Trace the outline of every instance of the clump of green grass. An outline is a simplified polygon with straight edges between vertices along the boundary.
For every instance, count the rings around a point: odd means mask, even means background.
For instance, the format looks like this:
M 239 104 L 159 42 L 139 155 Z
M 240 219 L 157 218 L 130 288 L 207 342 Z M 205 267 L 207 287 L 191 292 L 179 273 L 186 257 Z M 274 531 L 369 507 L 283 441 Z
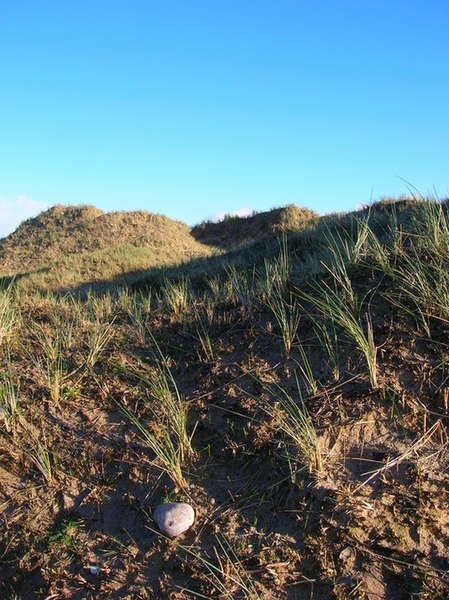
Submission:
M 92 371 L 114 335 L 113 323 L 103 322 L 97 319 L 89 320 L 85 322 L 87 329 L 84 334 L 85 348 L 84 356 L 80 351 L 83 330 L 78 313 L 72 318 L 54 311 L 49 323 L 32 322 L 30 327 L 34 340 L 28 343 L 28 353 L 49 393 L 51 400 L 57 405 L 62 397 L 64 387 L 69 381 L 76 386 L 88 373 Z M 75 355 L 79 359 L 75 362 Z
M 208 315 L 208 308 L 207 304 L 202 310 L 196 310 L 197 317 L 196 322 L 196 336 L 200 344 L 200 350 L 198 353 L 200 360 L 204 360 L 207 362 L 213 362 L 216 357 L 216 349 L 211 337 L 208 324 L 212 319 L 214 317 Z
M 300 362 L 298 362 L 298 366 L 301 373 L 303 377 L 307 384 L 308 389 L 310 394 L 317 394 L 319 386 L 313 370 L 312 363 L 306 350 L 303 343 L 298 342 L 298 348 L 300 356 Z
M 124 313 L 127 315 L 132 315 L 135 308 L 136 300 L 136 296 L 131 290 L 126 287 L 120 287 L 117 292 L 115 299 L 115 308 L 119 311 Z
M 126 406 L 122 402 L 119 406 L 121 411 L 137 429 L 140 437 L 154 453 L 161 469 L 169 475 L 173 482 L 181 488 L 185 488 L 187 483 L 184 476 L 182 463 L 179 449 L 176 445 L 169 424 L 161 419 L 161 415 L 156 412 L 150 413 L 153 421 L 147 422 L 139 417 L 136 411 Z
M 299 383 L 297 379 L 296 384 L 296 398 L 286 391 L 286 389 L 277 384 L 273 384 L 264 388 L 270 397 L 262 397 L 261 409 L 271 418 L 270 428 L 277 434 L 281 431 L 286 441 L 286 446 L 287 457 L 290 464 L 297 462 L 308 467 L 311 472 L 321 473 L 323 469 L 323 461 L 318 437 L 303 399 Z
M 290 293 L 289 303 L 284 300 L 281 290 L 275 286 L 267 302 L 267 304 L 273 315 L 279 328 L 283 343 L 286 356 L 290 357 L 292 349 L 295 343 L 296 338 L 301 316 L 301 308 L 295 297 Z
M 319 342 L 327 357 L 327 363 L 332 374 L 334 382 L 338 382 L 340 378 L 340 357 L 339 342 L 337 332 L 335 325 L 332 321 L 325 321 L 321 316 L 313 319 L 314 325 L 314 331 Z
M 133 368 L 129 371 L 142 383 L 147 396 L 144 399 L 145 406 L 149 413 L 150 417 L 147 424 L 133 411 L 121 403 L 120 408 L 125 416 L 136 426 L 142 439 L 147 443 L 156 456 L 160 466 L 171 478 L 178 485 L 184 489 L 186 485 L 186 481 L 183 471 L 183 466 L 194 454 L 191 442 L 192 434 L 188 434 L 188 404 L 180 392 L 166 359 L 162 354 L 156 340 L 151 336 L 158 356 L 155 369 L 145 371 L 141 369 Z
M 92 370 L 99 360 L 102 354 L 114 336 L 114 319 L 110 322 L 104 322 L 97 319 L 91 322 L 87 335 L 87 344 L 88 350 L 87 355 L 84 360 L 84 365 L 80 368 L 83 370 Z
M 357 228 L 355 239 L 341 235 L 338 231 L 328 237 L 331 261 L 323 266 L 331 276 L 333 285 L 323 281 L 311 284 L 311 292 L 298 291 L 298 296 L 309 302 L 318 309 L 322 316 L 330 320 L 335 326 L 344 331 L 347 336 L 363 354 L 368 369 L 370 382 L 373 389 L 378 389 L 377 358 L 377 347 L 375 343 L 371 316 L 368 309 L 363 315 L 362 309 L 367 293 L 361 299 L 350 277 L 348 267 L 361 262 L 365 254 L 367 244 L 371 236 L 368 220 L 356 222 Z
M 370 382 L 373 389 L 378 389 L 377 358 L 377 353 L 378 349 L 375 343 L 372 321 L 368 311 L 365 316 L 366 325 L 364 326 L 360 313 L 355 315 L 352 307 L 343 296 L 337 291 L 325 284 L 322 287 L 314 286 L 314 294 L 300 292 L 301 297 L 305 299 L 315 306 L 325 317 L 330 318 L 332 322 L 345 332 L 349 339 L 353 341 L 364 357 L 368 368 Z
M 39 347 L 30 351 L 32 360 L 40 373 L 49 392 L 51 400 L 56 404 L 60 402 L 63 384 L 66 377 L 63 356 L 63 349 L 70 342 L 73 326 L 68 324 L 66 328 L 59 328 L 53 329 L 46 325 L 36 323 L 32 329 Z
M 3 289 L 0 285 L 0 344 L 10 336 L 16 319 L 16 312 L 14 306 L 12 290 L 12 284 Z
M 56 479 L 59 473 L 57 456 L 55 451 L 51 449 L 45 432 L 37 434 L 27 425 L 25 430 L 26 436 L 26 441 L 20 445 L 20 448 L 28 459 L 34 466 L 48 485 L 52 484 Z
M 146 375 L 139 373 L 139 378 L 147 387 L 149 394 L 146 403 L 155 416 L 158 414 L 166 421 L 178 448 L 181 462 L 193 455 L 191 443 L 191 437 L 188 433 L 187 429 L 188 409 L 187 404 L 184 398 L 180 393 L 173 376 L 164 359 L 162 364 L 158 364 L 156 370 L 152 373 Z
M 152 311 L 152 292 L 150 288 L 146 295 L 141 294 L 136 296 L 133 308 L 129 315 L 131 320 L 132 329 L 135 334 L 137 339 L 142 345 L 146 345 L 148 341 L 150 332 L 150 323 Z
M 16 385 L 10 362 L 10 358 L 8 356 L 8 370 L 0 375 L 0 417 L 3 421 L 5 428 L 8 433 L 11 431 L 13 422 L 17 416 L 19 411 L 17 394 L 16 393 Z
M 264 266 L 260 280 L 260 287 L 264 290 L 264 294 L 269 303 L 273 294 L 277 296 L 285 294 L 291 277 L 291 268 L 287 238 L 285 234 L 278 240 L 279 246 L 279 252 L 277 256 L 271 260 L 264 258 Z
M 88 314 L 99 320 L 106 320 L 112 318 L 114 311 L 114 303 L 112 295 L 110 292 L 105 292 L 99 295 L 94 293 L 90 288 L 87 292 L 85 306 Z
M 216 303 L 223 299 L 223 287 L 219 277 L 216 276 L 212 277 L 206 277 L 206 282 L 209 289 L 212 295 L 212 300 Z
M 290 357 L 292 349 L 295 343 L 301 315 L 301 308 L 296 299 L 292 294 L 287 292 L 288 285 L 290 281 L 290 266 L 288 249 L 286 236 L 284 234 L 280 241 L 280 250 L 278 256 L 270 261 L 265 259 L 264 264 L 264 270 L 258 281 L 259 285 L 263 291 L 262 295 L 266 305 L 272 313 L 280 331 L 284 346 L 286 356 Z M 285 299 L 288 294 L 288 300 Z
M 187 278 L 183 277 L 180 281 L 172 281 L 168 279 L 165 279 L 162 287 L 162 296 L 168 308 L 172 311 L 174 315 L 178 317 L 187 312 L 190 306 L 191 294 L 190 283 Z
M 209 599 L 211 593 L 227 600 L 233 600 L 240 598 L 247 600 L 261 600 L 262 596 L 256 586 L 255 582 L 230 542 L 224 536 L 215 536 L 215 543 L 213 547 L 214 557 L 210 557 L 172 539 L 168 541 L 193 559 L 194 564 L 187 562 L 194 571 L 199 570 L 207 588 L 204 595 L 201 591 L 194 591 L 185 587 L 180 588 L 181 592 L 197 598 Z
M 226 300 L 243 306 L 250 312 L 252 312 L 257 295 L 256 273 L 255 269 L 239 268 L 233 265 L 227 265 L 225 268 L 227 276 L 225 287 L 226 287 Z
M 422 209 L 415 219 L 413 232 L 408 234 L 407 243 L 396 248 L 390 275 L 396 285 L 396 289 L 388 294 L 389 299 L 402 310 L 414 317 L 418 324 L 422 326 L 426 333 L 430 338 L 430 320 L 436 320 L 445 324 L 449 324 L 449 218 L 447 212 L 439 202 L 429 200 L 423 203 Z

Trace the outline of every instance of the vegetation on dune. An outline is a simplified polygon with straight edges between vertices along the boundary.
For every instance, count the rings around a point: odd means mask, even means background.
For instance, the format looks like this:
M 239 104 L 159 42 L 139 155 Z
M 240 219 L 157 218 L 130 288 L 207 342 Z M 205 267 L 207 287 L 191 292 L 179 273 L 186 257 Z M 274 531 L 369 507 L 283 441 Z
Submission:
M 278 235 L 282 232 L 286 233 L 310 228 L 318 218 L 318 214 L 308 208 L 300 208 L 293 204 L 265 212 L 256 213 L 248 217 L 228 216 L 221 222 L 204 221 L 192 229 L 192 236 L 203 243 L 213 246 L 217 246 L 228 250 L 246 243 L 252 243 L 261 238 L 265 238 L 271 235 Z
M 449 387 L 449 219 L 446 201 L 403 198 L 396 201 L 384 200 L 356 213 L 321 217 L 289 207 L 265 215 L 204 226 L 203 234 L 223 248 L 218 255 L 198 244 L 185 226 L 157 217 L 173 234 L 162 251 L 176 256 L 169 269 L 163 259 L 134 271 L 133 253 L 158 252 L 142 241 L 153 235 L 150 216 L 143 214 L 104 215 L 92 207 L 82 207 L 70 217 L 70 244 L 65 240 L 66 209 L 56 208 L 1 242 L 3 257 L 26 257 L 41 244 L 44 267 L 73 293 L 44 290 L 45 278 L 5 279 L 0 291 L 0 598 L 201 598 L 294 599 L 446 598 L 449 591 L 448 449 Z M 158 532 L 151 515 L 160 501 L 186 501 L 195 507 L 196 524 L 180 538 L 172 541 Z M 76 248 L 84 235 L 108 224 L 129 231 L 133 223 L 142 243 L 116 237 L 116 245 L 95 246 L 87 235 L 88 251 L 79 257 L 69 251 L 52 263 L 57 248 Z M 224 252 L 224 231 L 243 231 L 244 223 L 258 232 L 251 241 Z M 89 284 L 100 271 L 100 258 L 108 256 L 102 290 Z M 20 243 L 38 222 L 49 232 Z M 122 249 L 122 277 L 109 270 Z
M 106 214 L 91 206 L 69 207 L 55 206 L 37 217 L 24 222 L 15 232 L 0 242 L 0 276 L 17 275 L 19 286 L 29 289 L 64 291 L 74 290 L 80 287 L 85 290 L 90 284 L 98 289 L 111 289 L 121 284 L 131 283 L 136 276 L 151 267 L 175 266 L 194 258 L 211 255 L 214 250 L 195 241 L 186 225 L 163 216 L 142 211 L 110 213 Z

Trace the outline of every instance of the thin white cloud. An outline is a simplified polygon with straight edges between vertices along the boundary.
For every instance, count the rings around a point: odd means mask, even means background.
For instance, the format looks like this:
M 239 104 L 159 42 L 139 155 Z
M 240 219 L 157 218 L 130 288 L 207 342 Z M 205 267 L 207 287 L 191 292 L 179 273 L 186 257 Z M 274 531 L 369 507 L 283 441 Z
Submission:
M 242 208 L 235 211 L 225 212 L 218 212 L 210 216 L 207 220 L 214 222 L 218 222 L 222 221 L 227 217 L 234 217 L 232 216 L 241 217 L 245 217 L 250 216 L 254 213 L 254 209 L 250 208 Z
M 14 198 L 0 196 L 0 238 L 5 237 L 14 231 L 19 226 L 21 222 L 38 214 L 50 206 L 46 203 L 34 200 L 24 195 L 19 195 Z

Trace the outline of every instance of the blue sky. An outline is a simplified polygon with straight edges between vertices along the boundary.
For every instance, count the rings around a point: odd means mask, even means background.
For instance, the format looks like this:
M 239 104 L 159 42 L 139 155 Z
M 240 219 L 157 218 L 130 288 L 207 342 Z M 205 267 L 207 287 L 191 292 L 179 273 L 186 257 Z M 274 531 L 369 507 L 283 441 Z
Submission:
M 264 210 L 294 202 L 320 212 L 347 211 L 371 199 L 408 193 L 404 178 L 424 194 L 435 191 L 442 197 L 449 195 L 449 2 L 443 0 L 89 0 L 66 1 L 0 0 L 0 236 L 8 233 L 22 220 L 53 204 L 93 204 L 106 211 L 145 209 L 193 224 L 218 213 L 247 209 Z

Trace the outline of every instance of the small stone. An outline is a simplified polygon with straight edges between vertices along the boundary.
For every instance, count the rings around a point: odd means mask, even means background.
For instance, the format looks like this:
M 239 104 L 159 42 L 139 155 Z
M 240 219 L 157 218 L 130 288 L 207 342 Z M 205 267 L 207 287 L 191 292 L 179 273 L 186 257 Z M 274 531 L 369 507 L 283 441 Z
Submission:
M 353 550 L 352 548 L 348 546 L 341 551 L 339 555 L 340 560 L 345 561 L 349 560 L 353 554 Z
M 194 523 L 195 515 L 193 508 L 188 503 L 165 503 L 158 506 L 154 512 L 154 519 L 161 532 L 170 537 L 175 537 L 181 534 L 191 527 Z

